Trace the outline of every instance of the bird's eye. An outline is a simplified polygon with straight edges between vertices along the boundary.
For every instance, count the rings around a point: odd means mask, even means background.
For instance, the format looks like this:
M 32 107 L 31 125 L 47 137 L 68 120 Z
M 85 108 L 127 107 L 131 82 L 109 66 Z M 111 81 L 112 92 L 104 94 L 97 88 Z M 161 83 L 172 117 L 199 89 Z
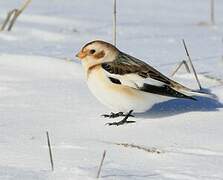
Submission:
M 95 49 L 91 49 L 89 52 L 91 54 L 93 54 L 97 51 Z

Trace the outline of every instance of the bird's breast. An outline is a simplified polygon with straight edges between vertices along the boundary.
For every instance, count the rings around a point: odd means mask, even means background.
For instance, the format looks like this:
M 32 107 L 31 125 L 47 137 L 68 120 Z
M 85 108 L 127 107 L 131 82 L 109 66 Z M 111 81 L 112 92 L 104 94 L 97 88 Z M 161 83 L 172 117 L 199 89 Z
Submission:
M 95 89 L 98 91 L 103 91 L 108 95 L 112 94 L 110 93 L 115 93 L 121 95 L 132 97 L 138 96 L 137 95 L 136 90 L 130 87 L 123 85 L 119 83 L 115 83 L 109 78 L 107 76 L 101 65 L 98 65 L 94 67 L 90 69 L 89 68 L 87 80 L 88 81 L 88 85 L 90 89 Z
M 130 108 L 134 109 L 133 106 L 135 106 L 136 102 L 140 101 L 141 98 L 141 101 L 143 97 L 139 91 L 133 88 L 120 84 L 114 83 L 107 77 L 105 71 L 100 67 L 102 66 L 97 66 L 92 69 L 88 75 L 87 83 L 89 88 L 94 96 L 103 104 L 107 106 L 111 109 L 118 111 L 122 111 L 127 112 Z
M 106 73 L 100 65 L 93 67 L 88 75 L 87 83 L 89 88 L 94 96 L 103 104 L 115 111 L 118 111 L 127 112 L 132 109 L 135 112 L 142 112 L 146 110 L 151 107 L 154 103 L 156 103 L 160 101 L 160 97 L 162 99 L 163 96 L 154 96 L 154 94 L 144 92 L 134 88 L 120 84 L 114 83 L 108 78 Z

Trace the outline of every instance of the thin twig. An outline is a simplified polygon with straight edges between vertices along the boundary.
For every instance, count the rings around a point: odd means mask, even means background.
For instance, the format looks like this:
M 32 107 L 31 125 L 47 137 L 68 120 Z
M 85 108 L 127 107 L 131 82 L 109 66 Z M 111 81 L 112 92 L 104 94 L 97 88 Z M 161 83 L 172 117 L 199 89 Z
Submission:
M 16 10 L 12 19 L 9 25 L 7 30 L 10 31 L 11 31 L 12 28 L 15 23 L 15 22 L 20 14 L 20 11 L 16 9 Z
M 16 9 L 13 17 L 11 21 L 7 30 L 10 31 L 11 31 L 11 30 L 17 19 L 20 14 L 25 10 L 32 0 L 26 0 L 26 2 L 22 5 L 20 9 Z
M 116 46 L 116 13 L 117 15 L 116 6 L 116 0 L 113 0 L 113 45 Z
M 3 31 L 8 23 L 12 16 L 16 11 L 16 9 L 12 9 L 14 10 L 9 11 L 6 18 L 1 27 L 0 31 Z
M 95 178 L 99 178 L 100 176 L 101 171 L 103 164 L 106 154 L 106 150 L 104 150 L 101 161 L 99 167 L 97 174 L 97 177 Z
M 222 63 L 223 61 L 223 53 L 221 57 Z M 223 37 L 221 41 L 222 42 L 222 46 L 223 44 Z M 223 50 L 223 46 L 222 47 Z
M 15 9 L 13 10 L 8 12 L 7 16 L 0 30 L 1 31 L 3 31 L 9 22 L 9 25 L 7 30 L 10 31 L 15 23 L 19 15 L 22 13 L 32 0 L 27 0 L 21 7 L 20 9 Z M 10 18 L 12 17 L 12 19 Z M 11 19 L 11 22 L 10 20 Z
M 185 68 L 188 73 L 190 73 L 190 70 L 188 65 L 186 61 L 184 60 L 182 61 L 181 61 L 179 65 L 177 67 L 173 72 L 171 75 L 173 77 L 178 71 L 182 66 L 183 64 Z
M 19 11 L 23 12 L 31 2 L 33 0 L 26 0 L 26 1 L 21 7 L 19 10 Z
M 54 171 L 54 165 L 52 153 L 50 140 L 48 131 L 46 131 L 47 141 L 48 146 L 49 150 L 50 161 L 51 165 L 51 170 Z
M 210 0 L 210 15 L 211 25 L 215 25 L 215 11 L 214 4 L 214 0 Z
M 185 43 L 184 39 L 182 40 L 186 53 L 187 56 L 193 71 L 195 78 L 200 89 L 201 90 L 202 89 L 201 84 L 199 80 L 195 69 L 190 56 Z

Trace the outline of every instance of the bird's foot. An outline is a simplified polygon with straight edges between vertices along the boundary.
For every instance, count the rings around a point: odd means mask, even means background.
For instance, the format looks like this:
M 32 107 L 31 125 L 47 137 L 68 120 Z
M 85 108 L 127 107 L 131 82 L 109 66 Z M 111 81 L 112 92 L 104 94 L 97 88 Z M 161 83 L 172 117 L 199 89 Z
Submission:
M 125 116 L 124 117 L 128 114 L 125 114 L 122 112 L 115 113 L 111 112 L 110 114 L 106 114 L 100 115 L 106 118 L 116 118 L 121 116 Z M 130 117 L 134 117 L 131 113 L 129 116 Z
M 116 122 L 108 123 L 105 124 L 111 126 L 112 125 L 116 125 L 117 126 L 122 125 L 128 123 L 126 124 L 131 123 L 135 123 L 135 121 L 128 121 L 127 119 L 130 117 L 135 117 L 131 114 L 133 111 L 134 110 L 130 110 L 128 114 L 126 114 L 124 118 L 120 121 Z

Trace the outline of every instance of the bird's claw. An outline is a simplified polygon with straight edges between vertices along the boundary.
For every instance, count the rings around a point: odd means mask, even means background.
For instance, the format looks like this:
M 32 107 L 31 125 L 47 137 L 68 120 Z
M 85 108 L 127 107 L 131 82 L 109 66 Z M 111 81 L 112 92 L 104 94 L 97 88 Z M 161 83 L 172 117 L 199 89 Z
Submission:
M 121 116 L 125 116 L 124 117 L 128 115 L 126 114 L 125 114 L 122 112 L 115 113 L 111 112 L 110 114 L 105 114 L 101 115 L 102 117 L 109 118 L 116 118 Z M 131 114 L 129 114 L 128 117 L 135 117 Z
M 128 114 L 126 115 L 125 116 L 122 120 L 118 122 L 107 123 L 104 125 L 110 125 L 108 126 L 116 125 L 117 126 L 122 125 L 126 123 L 128 124 L 129 123 L 135 123 L 135 121 L 128 121 L 127 119 L 130 117 L 135 117 L 131 114 L 133 111 L 134 110 L 130 110 Z

